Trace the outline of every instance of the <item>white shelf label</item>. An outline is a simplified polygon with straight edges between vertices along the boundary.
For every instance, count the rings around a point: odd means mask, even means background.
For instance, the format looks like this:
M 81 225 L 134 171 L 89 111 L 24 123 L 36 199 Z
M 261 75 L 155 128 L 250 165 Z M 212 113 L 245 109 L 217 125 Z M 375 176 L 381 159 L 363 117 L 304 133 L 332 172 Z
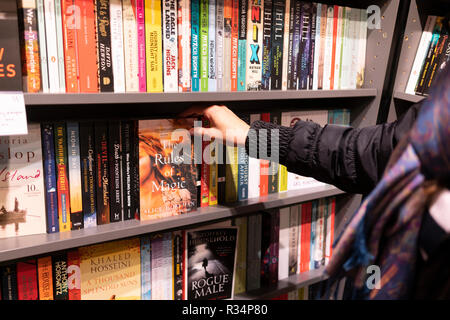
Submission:
M 19 135 L 24 135 L 28 134 L 26 113 L 23 92 L 0 92 L 0 136 Z

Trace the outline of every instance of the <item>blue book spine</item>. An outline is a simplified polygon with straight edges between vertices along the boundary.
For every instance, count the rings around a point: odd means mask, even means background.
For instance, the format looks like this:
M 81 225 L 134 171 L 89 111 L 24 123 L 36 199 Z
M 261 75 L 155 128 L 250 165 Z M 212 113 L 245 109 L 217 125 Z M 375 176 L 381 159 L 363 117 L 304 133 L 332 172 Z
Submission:
M 246 61 L 247 55 L 246 51 L 247 43 L 246 45 L 247 33 L 247 20 L 248 4 L 248 0 L 239 0 L 239 20 L 238 43 L 238 72 L 237 76 L 238 78 L 238 82 L 237 91 L 246 91 Z
M 272 47 L 271 49 L 272 18 L 272 0 L 265 0 L 264 3 L 263 34 L 263 48 L 262 79 L 262 90 L 271 90 L 271 53 Z
M 318 216 L 318 202 L 319 201 L 316 200 L 312 201 L 311 218 L 311 230 L 310 251 L 310 270 L 316 269 L 315 268 L 315 262 L 314 264 L 315 258 L 315 239 L 317 235 L 316 234 L 316 227 Z
M 140 240 L 141 262 L 141 300 L 151 300 L 151 255 L 150 236 L 143 236 Z
M 191 68 L 192 84 L 192 91 L 196 92 L 200 91 L 200 83 L 199 62 L 199 33 L 200 23 L 199 25 L 200 20 L 199 11 L 200 9 L 199 4 L 199 0 L 192 0 L 191 3 L 191 54 L 192 64 Z
M 42 124 L 42 141 L 43 151 L 44 171 L 44 175 L 46 199 L 47 225 L 47 233 L 54 233 L 59 232 L 59 220 L 58 216 L 57 193 L 56 171 L 55 160 L 54 138 L 53 125 L 51 124 Z

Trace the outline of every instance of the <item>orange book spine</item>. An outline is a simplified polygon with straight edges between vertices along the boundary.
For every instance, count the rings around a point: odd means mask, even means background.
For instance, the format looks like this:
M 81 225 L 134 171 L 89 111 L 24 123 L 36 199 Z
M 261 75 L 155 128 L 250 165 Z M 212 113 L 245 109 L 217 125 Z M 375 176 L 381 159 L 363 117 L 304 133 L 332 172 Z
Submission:
M 39 298 L 41 300 L 54 300 L 53 291 L 52 265 L 51 256 L 47 256 L 38 259 L 38 276 Z
M 334 90 L 334 75 L 335 67 L 334 69 L 335 63 L 336 43 L 337 37 L 337 33 L 338 15 L 339 7 L 338 5 L 334 5 L 333 18 L 333 35 L 332 48 L 331 67 L 330 86 L 330 90 Z
M 64 50 L 66 88 L 66 92 L 71 93 L 79 93 L 79 72 L 77 52 L 77 23 L 79 19 L 76 19 L 77 12 L 74 8 L 74 0 L 61 0 L 62 21 Z
M 239 25 L 239 0 L 232 0 L 232 15 L 231 46 L 231 91 L 237 91 L 238 81 L 237 72 L 238 74 L 238 47 Z
M 68 262 L 67 264 L 68 282 L 69 300 L 81 300 L 81 275 L 80 262 L 81 262 L 79 253 L 77 248 L 68 252 L 67 255 Z
M 74 0 L 75 7 L 79 9 L 80 14 L 79 25 L 79 32 L 76 32 L 78 61 L 80 84 L 80 91 L 84 93 L 91 93 L 98 92 L 98 77 L 97 54 L 96 27 L 96 19 L 94 7 L 94 0 Z
M 309 271 L 310 261 L 310 255 L 311 221 L 311 215 L 312 205 L 311 201 L 301 204 L 301 240 L 300 238 L 301 243 L 300 248 L 301 248 L 300 257 L 300 273 L 304 272 Z
M 268 160 L 260 160 L 260 196 L 263 196 L 268 195 L 269 183 L 269 166 L 270 164 Z M 270 113 L 262 113 L 261 116 L 261 120 L 266 122 L 270 122 Z

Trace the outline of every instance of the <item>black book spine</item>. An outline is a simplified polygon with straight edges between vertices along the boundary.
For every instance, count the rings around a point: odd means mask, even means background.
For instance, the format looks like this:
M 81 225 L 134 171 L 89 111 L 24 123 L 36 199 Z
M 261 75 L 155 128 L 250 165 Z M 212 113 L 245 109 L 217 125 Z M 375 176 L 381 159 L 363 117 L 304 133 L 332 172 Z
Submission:
M 114 92 L 114 84 L 112 62 L 111 34 L 110 27 L 110 0 L 96 0 L 96 7 L 97 39 L 99 83 L 100 92 Z
M 218 154 L 218 158 L 217 158 L 219 162 L 218 165 L 218 183 L 217 190 L 218 203 L 221 204 L 225 204 L 226 202 L 226 168 L 226 145 L 222 144 L 223 143 L 218 143 L 217 146 Z
M 262 61 L 263 59 L 262 68 L 262 90 L 270 90 L 271 86 L 270 81 L 271 83 L 271 45 L 272 23 L 272 0 L 264 0 L 264 6 L 263 13 L 264 11 L 263 22 L 263 46 Z
M 277 193 L 279 188 L 278 189 L 279 181 L 279 176 L 278 172 L 279 164 L 277 163 L 270 162 L 269 171 L 269 185 L 268 192 L 271 193 Z M 282 124 L 281 123 L 281 112 L 270 112 L 271 122 L 278 125 Z M 272 152 L 269 149 L 268 152 Z
M 96 170 L 96 182 L 97 205 L 97 225 L 110 223 L 110 206 L 109 175 L 108 148 L 108 137 L 107 122 L 95 122 L 95 140 L 96 162 L 97 167 Z
M 285 0 L 274 0 L 273 4 L 272 21 L 272 45 L 271 60 L 272 64 L 271 77 L 271 90 L 281 90 L 282 86 L 283 43 L 284 34 L 285 4 Z
M 289 25 L 289 47 L 284 49 L 288 50 L 288 62 L 287 71 L 287 89 L 294 89 L 294 84 L 292 80 L 292 70 L 293 72 L 292 65 L 293 58 L 292 54 L 293 50 L 294 27 L 294 22 L 295 4 L 295 0 L 291 0 L 291 2 L 289 12 L 290 16 Z
M 123 212 L 124 220 L 128 220 L 134 218 L 132 202 L 132 190 L 131 183 L 132 179 L 131 170 L 131 158 L 132 156 L 131 151 L 132 137 L 131 139 L 133 125 L 133 121 L 121 121 L 121 132 L 122 154 L 121 162 L 122 176 L 122 196 Z
M 439 69 L 442 60 L 445 55 L 445 49 L 448 44 L 448 30 L 444 25 L 441 32 L 433 57 L 431 62 L 429 71 L 424 85 L 423 94 L 428 95 L 431 86 L 434 78 Z
M 291 89 L 299 89 L 298 83 L 298 79 L 299 69 L 298 70 L 300 52 L 299 52 L 301 37 L 301 9 L 302 11 L 301 1 L 297 0 L 293 0 L 295 8 L 294 9 L 294 17 L 293 21 L 294 25 L 292 48 L 291 77 Z
M 317 3 L 312 3 L 311 10 L 311 16 L 310 37 L 310 43 L 309 64 L 308 86 L 308 89 L 313 89 L 313 82 L 314 66 L 315 46 L 315 42 L 316 32 L 320 31 L 321 30 L 316 30 L 317 8 Z
M 298 63 L 298 71 L 299 85 L 298 89 L 307 89 L 308 87 L 309 66 L 310 50 L 310 42 L 311 10 L 311 4 L 307 2 L 302 2 L 301 17 L 301 28 L 300 45 Z
M 120 121 L 110 121 L 108 124 L 108 140 L 110 179 L 110 221 L 115 222 L 122 221 L 123 219 L 122 194 L 121 167 L 121 159 L 122 155 L 121 150 L 121 134 Z
M 139 146 L 138 125 L 138 121 L 133 121 L 131 140 L 131 178 L 132 198 L 131 196 L 133 219 L 140 219 L 140 191 L 139 168 Z
M 67 252 L 61 252 L 56 254 L 52 255 L 52 264 L 53 282 L 54 296 L 54 300 L 68 300 L 68 283 L 67 260 Z
M 0 267 L 1 287 L 1 293 L 2 300 L 18 300 L 17 276 L 16 263 L 11 264 Z
M 173 263 L 174 271 L 173 269 L 174 279 L 174 300 L 183 300 L 183 292 L 184 288 L 183 284 L 184 266 L 183 260 L 184 244 L 184 230 L 180 231 L 174 232 L 173 241 L 173 255 L 174 259 Z

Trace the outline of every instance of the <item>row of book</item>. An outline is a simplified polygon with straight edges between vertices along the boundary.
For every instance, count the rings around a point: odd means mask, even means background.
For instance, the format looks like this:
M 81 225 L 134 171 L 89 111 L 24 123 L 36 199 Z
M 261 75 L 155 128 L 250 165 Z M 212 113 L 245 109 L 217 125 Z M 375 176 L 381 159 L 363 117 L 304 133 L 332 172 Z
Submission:
M 18 136 L 5 136 L 0 139 L 0 163 L 2 167 L 0 174 L 0 238 L 34 234 L 62 232 L 133 219 L 146 220 L 163 218 L 193 211 L 200 207 L 232 203 L 284 191 L 309 188 L 324 184 L 309 177 L 304 177 L 291 173 L 274 161 L 256 159 L 248 156 L 242 147 L 224 146 L 218 143 L 193 139 L 189 131 L 196 124 L 195 119 L 161 119 L 156 120 L 60 122 L 28 124 L 28 135 Z M 250 121 L 261 119 L 292 127 L 298 120 L 313 121 L 321 125 L 349 123 L 349 109 L 334 109 L 254 114 L 241 116 Z M 202 151 L 200 155 L 196 157 L 195 149 Z
M 335 197 L 321 199 L 267 212 L 260 212 L 250 216 L 244 216 L 198 228 L 151 234 L 55 252 L 5 263 L 0 268 L 0 298 L 4 300 L 102 300 L 125 299 L 160 300 L 186 300 L 229 299 L 241 293 L 270 286 L 291 275 L 318 268 L 327 263 L 330 256 L 333 236 Z M 303 299 L 308 296 L 295 289 L 289 296 Z
M 407 84 L 405 92 L 410 94 L 423 95 L 428 95 L 431 86 L 436 76 L 450 61 L 449 23 L 448 18 L 430 15 L 427 18 L 420 40 L 419 44 Z
M 67 0 L 20 0 L 20 35 L 23 65 L 24 91 L 49 93 L 68 92 L 168 92 L 327 89 L 356 89 L 363 85 L 366 48 L 367 24 L 367 10 L 295 0 Z

